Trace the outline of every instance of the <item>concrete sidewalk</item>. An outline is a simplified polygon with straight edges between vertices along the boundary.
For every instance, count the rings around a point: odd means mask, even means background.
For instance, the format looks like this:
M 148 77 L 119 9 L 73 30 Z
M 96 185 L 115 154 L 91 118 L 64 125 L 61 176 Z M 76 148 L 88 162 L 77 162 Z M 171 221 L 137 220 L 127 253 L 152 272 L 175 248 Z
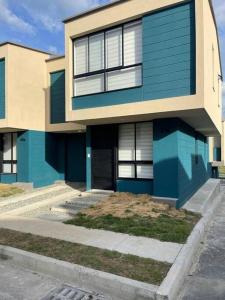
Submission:
M 183 245 L 169 242 L 163 242 L 153 239 L 141 237 L 130 236 L 126 234 L 117 233 L 101 230 L 85 229 L 87 228 L 70 225 L 67 225 L 59 223 L 37 219 L 26 218 L 15 216 L 9 216 L 1 216 L 0 221 L 0 228 L 5 228 L 38 235 L 46 237 L 49 237 L 67 241 L 110 250 L 117 251 L 121 253 L 134 255 L 142 257 L 170 263 L 174 262 Z

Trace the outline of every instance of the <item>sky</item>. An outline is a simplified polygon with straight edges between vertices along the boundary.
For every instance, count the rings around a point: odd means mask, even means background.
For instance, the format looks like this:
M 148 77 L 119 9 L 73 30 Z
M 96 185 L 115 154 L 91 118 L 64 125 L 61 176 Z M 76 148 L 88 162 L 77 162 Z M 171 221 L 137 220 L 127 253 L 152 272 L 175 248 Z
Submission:
M 70 16 L 96 6 L 111 2 L 114 0 L 0 0 L 0 43 L 4 41 L 12 41 L 51 52 L 57 54 L 64 54 L 64 28 L 62 20 Z M 217 20 L 220 40 L 222 61 L 224 73 L 225 75 L 225 0 L 213 0 L 214 7 Z M 224 113 L 225 116 L 225 82 L 223 85 Z

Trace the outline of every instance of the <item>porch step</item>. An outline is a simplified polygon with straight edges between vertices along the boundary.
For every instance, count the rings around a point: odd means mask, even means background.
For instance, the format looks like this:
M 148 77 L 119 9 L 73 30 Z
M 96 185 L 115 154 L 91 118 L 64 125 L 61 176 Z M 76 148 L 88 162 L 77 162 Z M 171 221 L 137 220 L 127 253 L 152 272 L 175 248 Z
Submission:
M 29 192 L 21 194 L 7 198 L 1 198 L 0 201 L 0 208 L 6 206 L 15 204 L 22 201 L 35 199 L 36 197 L 40 197 L 40 196 L 49 194 L 50 193 L 58 192 L 65 189 L 65 186 L 62 186 L 55 185 L 44 188 L 42 188 L 35 190 L 34 190 L 31 192 Z
M 32 212 L 36 210 L 40 210 L 41 208 L 46 206 L 51 205 L 58 202 L 66 201 L 74 197 L 79 194 L 79 191 L 67 190 L 64 189 L 56 194 L 56 193 L 49 195 L 50 194 L 46 194 L 44 199 L 40 200 L 40 199 L 38 196 L 35 202 L 31 203 L 29 203 L 20 207 L 18 207 L 14 209 L 7 210 L 5 213 L 9 214 L 10 216 L 17 215 L 15 216 L 23 215 L 23 216 Z
M 100 194 L 105 195 L 110 195 L 114 193 L 114 191 L 112 190 L 102 190 L 96 189 L 92 189 L 86 192 L 87 193 L 95 194 L 102 195 Z

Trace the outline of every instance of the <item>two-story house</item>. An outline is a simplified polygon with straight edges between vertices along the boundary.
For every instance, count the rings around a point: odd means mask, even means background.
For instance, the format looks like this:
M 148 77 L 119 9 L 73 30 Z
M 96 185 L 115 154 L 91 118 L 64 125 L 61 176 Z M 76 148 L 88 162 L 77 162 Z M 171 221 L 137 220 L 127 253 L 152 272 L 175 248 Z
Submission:
M 159 199 L 171 201 L 179 207 L 183 205 L 210 176 L 209 152 L 208 137 L 222 135 L 221 106 L 221 87 L 222 73 L 217 29 L 211 0 L 120 0 L 74 16 L 65 20 L 65 57 L 53 57 L 48 53 L 9 43 L 0 45 L 0 128 L 2 133 L 0 153 L 1 182 L 31 182 L 36 187 L 50 184 L 57 180 L 64 180 L 76 182 L 86 181 L 87 190 L 96 189 L 138 193 L 148 193 Z
M 126 192 L 147 193 L 175 201 L 179 207 L 209 178 L 209 164 L 208 137 L 222 134 L 221 109 L 221 82 L 222 74 L 217 29 L 211 1 L 205 0 L 188 1 L 172 0 L 151 1 L 147 0 L 114 1 L 109 4 L 65 20 L 66 100 L 66 120 L 76 122 L 87 126 L 87 177 L 86 181 L 88 189 L 107 189 Z

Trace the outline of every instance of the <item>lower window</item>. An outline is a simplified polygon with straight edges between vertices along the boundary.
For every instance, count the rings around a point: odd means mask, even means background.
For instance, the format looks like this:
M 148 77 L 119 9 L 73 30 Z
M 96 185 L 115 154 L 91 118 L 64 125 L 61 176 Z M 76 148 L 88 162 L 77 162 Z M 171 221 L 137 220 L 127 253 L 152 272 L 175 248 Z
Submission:
M 1 173 L 11 174 L 12 173 L 17 173 L 17 154 L 16 147 L 17 133 L 3 133 L 1 137 L 1 159 L 2 163 L 0 165 L 0 169 Z
M 153 128 L 151 122 L 143 122 L 145 123 L 126 124 L 120 125 L 119 128 L 118 156 L 118 178 L 137 179 L 153 179 Z

